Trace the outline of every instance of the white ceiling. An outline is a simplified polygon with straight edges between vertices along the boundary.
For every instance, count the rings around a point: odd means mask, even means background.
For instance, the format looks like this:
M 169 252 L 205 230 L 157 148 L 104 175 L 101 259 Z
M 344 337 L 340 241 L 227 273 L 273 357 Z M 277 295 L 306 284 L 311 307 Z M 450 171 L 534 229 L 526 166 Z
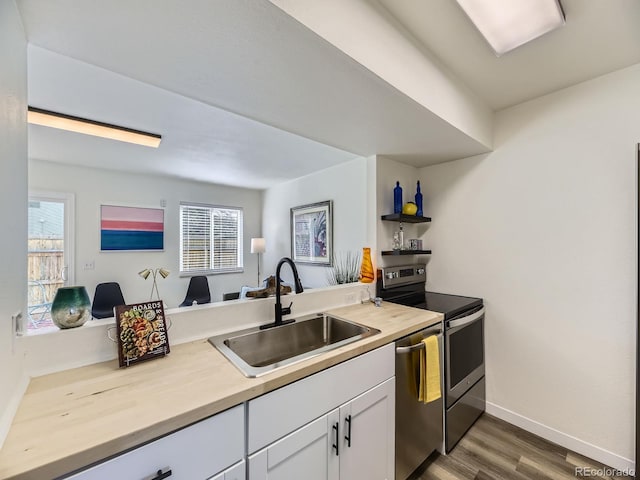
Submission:
M 84 166 L 142 173 L 154 173 L 207 182 L 262 189 L 277 183 L 309 174 L 320 166 L 326 167 L 352 159 L 354 155 L 223 110 L 74 59 L 32 46 L 29 50 L 29 100 L 32 105 L 83 117 L 105 121 L 164 135 L 160 147 L 155 149 L 34 125 L 29 125 L 29 154 L 31 158 Z
M 128 171 L 149 172 L 260 189 L 343 162 L 357 155 L 386 154 L 417 166 L 483 153 L 488 149 L 421 106 L 265 0 L 135 0 L 18 0 L 29 43 L 29 102 L 34 106 L 161 134 L 164 138 L 158 150 L 30 126 L 30 157 Z M 563 0 L 568 25 L 497 59 L 453 0 L 379 0 L 388 21 L 418 42 L 496 110 L 640 61 L 640 3 L 636 0 Z
M 495 110 L 501 109 L 640 62 L 640 0 L 561 0 L 566 19 L 566 25 L 498 58 L 454 0 L 378 0 L 397 21 L 426 48 L 435 55 L 458 77 Z
M 122 0 L 18 0 L 29 43 L 146 84 L 126 80 L 75 62 L 72 73 L 61 56 L 31 55 L 29 101 L 33 106 L 164 135 L 162 144 L 156 152 L 61 132 L 51 132 L 42 127 L 31 127 L 31 156 L 40 159 L 83 164 L 91 157 L 104 168 L 147 169 L 160 173 L 180 172 L 182 176 L 210 181 L 261 188 L 325 168 L 360 154 L 393 153 L 409 161 L 444 161 L 486 151 L 485 147 L 395 89 L 265 0 L 190 0 L 186 9 L 184 1 Z M 276 127 L 268 130 L 256 122 L 242 121 L 224 110 Z M 264 138 L 255 138 L 258 130 Z

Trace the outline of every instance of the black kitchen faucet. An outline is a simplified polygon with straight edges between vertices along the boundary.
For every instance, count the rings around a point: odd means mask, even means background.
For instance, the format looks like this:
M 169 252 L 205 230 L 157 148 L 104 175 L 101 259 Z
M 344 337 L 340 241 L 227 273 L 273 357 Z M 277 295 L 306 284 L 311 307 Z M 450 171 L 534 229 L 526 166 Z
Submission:
M 288 263 L 292 270 L 294 278 L 295 288 L 295 293 L 298 294 L 303 292 L 303 288 L 294 262 L 289 257 L 282 257 L 277 265 L 275 274 L 276 280 L 276 288 L 275 319 L 274 323 L 260 326 L 260 329 L 265 329 L 295 322 L 295 319 L 282 320 L 283 315 L 287 315 L 291 313 L 291 307 L 293 302 L 292 301 L 288 307 L 282 307 L 280 290 L 281 286 L 280 271 L 283 264 Z

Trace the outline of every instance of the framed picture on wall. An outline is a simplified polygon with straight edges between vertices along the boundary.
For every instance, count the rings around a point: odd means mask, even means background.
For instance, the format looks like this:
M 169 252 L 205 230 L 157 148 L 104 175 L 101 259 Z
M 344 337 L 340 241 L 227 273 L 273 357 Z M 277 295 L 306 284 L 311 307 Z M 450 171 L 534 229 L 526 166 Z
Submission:
M 100 233 L 101 251 L 119 251 L 142 250 L 162 251 L 164 247 L 164 210 L 160 208 L 144 208 L 108 205 L 100 205 Z
M 332 266 L 333 247 L 332 200 L 295 207 L 290 209 L 291 233 L 291 255 L 293 260 L 298 263 L 323 266 Z

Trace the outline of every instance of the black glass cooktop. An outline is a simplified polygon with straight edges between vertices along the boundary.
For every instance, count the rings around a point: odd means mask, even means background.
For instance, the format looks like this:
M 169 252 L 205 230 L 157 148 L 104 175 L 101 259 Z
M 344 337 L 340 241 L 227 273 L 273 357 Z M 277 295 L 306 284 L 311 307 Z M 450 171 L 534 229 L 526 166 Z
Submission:
M 453 318 L 461 314 L 475 309 L 483 305 L 483 300 L 478 298 L 454 295 L 432 292 L 426 292 L 413 294 L 403 297 L 397 297 L 388 301 L 405 305 L 428 310 L 443 313 L 445 320 Z

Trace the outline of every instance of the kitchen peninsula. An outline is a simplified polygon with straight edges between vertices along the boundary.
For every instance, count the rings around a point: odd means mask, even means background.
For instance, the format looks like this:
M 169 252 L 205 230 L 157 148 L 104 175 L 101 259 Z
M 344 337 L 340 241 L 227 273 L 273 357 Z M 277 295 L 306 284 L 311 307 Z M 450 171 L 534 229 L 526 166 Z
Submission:
M 56 478 L 192 424 L 224 410 L 380 347 L 417 329 L 439 323 L 443 317 L 439 314 L 386 303 L 380 309 L 369 303 L 333 309 L 331 314 L 382 330 L 379 334 L 285 368 L 259 378 L 247 379 L 204 339 L 176 346 L 168 357 L 126 369 L 118 369 L 116 360 L 57 373 L 33 379 L 21 404 L 6 442 L 0 454 L 0 479 L 22 480 L 32 478 Z

